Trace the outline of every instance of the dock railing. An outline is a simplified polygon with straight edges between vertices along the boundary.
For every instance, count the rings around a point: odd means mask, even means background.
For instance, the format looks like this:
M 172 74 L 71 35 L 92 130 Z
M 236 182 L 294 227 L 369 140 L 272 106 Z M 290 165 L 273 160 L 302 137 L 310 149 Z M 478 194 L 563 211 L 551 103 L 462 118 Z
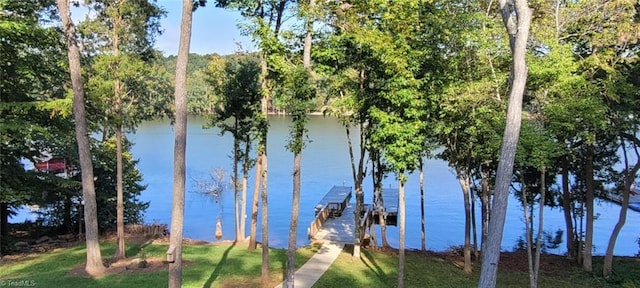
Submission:
M 322 227 L 324 223 L 329 217 L 331 210 L 328 205 L 322 208 L 318 213 L 315 218 L 311 223 L 308 229 L 308 235 L 309 239 L 312 239 Z
M 307 230 L 309 239 L 313 238 L 322 227 L 327 219 L 341 217 L 349 202 L 352 194 L 351 187 L 343 186 L 333 186 L 329 191 L 315 207 L 314 209 L 315 213 L 315 219 L 311 222 L 309 227 Z
M 362 229 L 356 229 L 356 233 L 363 231 L 358 235 L 359 241 L 359 242 L 362 246 L 366 233 L 367 229 L 372 225 L 373 218 L 372 213 L 372 206 L 367 206 L 364 214 L 358 223 Z

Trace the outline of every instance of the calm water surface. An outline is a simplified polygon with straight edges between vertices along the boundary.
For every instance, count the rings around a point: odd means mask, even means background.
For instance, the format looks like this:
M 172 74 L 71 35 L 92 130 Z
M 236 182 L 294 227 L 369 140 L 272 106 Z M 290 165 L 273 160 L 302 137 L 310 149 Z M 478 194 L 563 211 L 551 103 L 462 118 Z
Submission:
M 233 194 L 228 190 L 220 204 L 199 192 L 195 182 L 209 179 L 212 169 L 222 168 L 230 172 L 232 139 L 229 134 L 220 137 L 218 129 L 203 129 L 204 119 L 191 117 L 188 122 L 185 218 L 184 237 L 213 241 L 216 219 L 221 218 L 223 222 L 223 235 L 225 239 L 234 239 L 233 204 Z M 349 157 L 344 129 L 336 119 L 313 115 L 308 125 L 310 142 L 302 153 L 302 185 L 300 218 L 298 232 L 298 245 L 307 245 L 306 229 L 314 216 L 313 210 L 316 204 L 333 185 L 352 185 Z M 144 176 L 144 184 L 149 185 L 140 198 L 151 203 L 144 217 L 146 222 L 170 223 L 172 195 L 173 155 L 174 133 L 169 121 L 160 120 L 143 123 L 135 134 L 129 135 L 130 140 L 135 143 L 132 149 L 133 156 L 141 161 L 138 166 Z M 464 243 L 464 213 L 461 190 L 453 172 L 444 160 L 427 160 L 425 173 L 426 201 L 426 238 L 428 250 L 442 250 Z M 288 237 L 292 190 L 292 154 L 284 148 L 289 137 L 289 117 L 272 117 L 268 142 L 269 164 L 269 220 L 270 244 L 275 247 L 286 247 Z M 418 178 L 415 174 L 410 179 L 406 187 L 407 216 L 407 228 L 406 243 L 409 248 L 420 248 L 420 200 Z M 598 217 L 594 224 L 595 228 L 594 242 L 596 254 L 604 254 L 611 231 L 617 220 L 620 207 L 608 202 L 598 202 L 595 211 Z M 635 241 L 640 235 L 640 212 L 629 211 L 627 222 L 618 239 L 615 251 L 616 255 L 633 255 L 639 251 Z M 511 196 L 508 210 L 503 245 L 503 250 L 512 250 L 516 240 L 524 234 L 522 210 L 516 199 Z M 545 231 L 552 232 L 564 228 L 562 210 L 545 208 Z M 388 232 L 390 244 L 397 247 L 398 231 L 397 227 L 389 227 Z M 371 202 L 371 178 L 365 181 L 365 201 Z M 385 181 L 385 187 L 397 187 L 394 177 L 390 176 Z M 563 247 L 551 252 L 558 253 L 566 252 Z M 252 190 L 253 180 L 249 179 L 249 195 Z M 247 236 L 249 226 L 247 220 Z

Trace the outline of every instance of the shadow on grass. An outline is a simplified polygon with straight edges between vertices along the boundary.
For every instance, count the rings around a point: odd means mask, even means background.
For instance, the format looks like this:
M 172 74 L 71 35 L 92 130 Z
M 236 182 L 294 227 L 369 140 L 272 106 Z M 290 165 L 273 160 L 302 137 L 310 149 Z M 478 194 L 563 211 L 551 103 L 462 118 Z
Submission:
M 283 261 L 280 261 L 281 265 L 282 275 L 282 283 L 284 286 L 284 281 L 286 280 L 287 276 L 287 267 L 286 267 L 288 259 L 287 250 L 285 250 L 284 257 L 284 259 L 280 259 Z
M 224 265 L 227 264 L 228 255 L 231 249 L 235 247 L 236 243 L 235 242 L 227 248 L 223 253 L 222 257 L 221 258 L 217 264 L 216 267 L 208 279 L 203 286 L 204 287 L 206 288 L 210 288 L 212 284 L 220 275 L 220 273 Z
M 295 266 L 294 273 L 295 273 L 313 257 L 317 253 L 323 253 L 322 251 L 328 250 L 321 245 L 315 246 L 316 245 L 309 247 L 308 251 L 300 252 L 308 248 L 301 247 L 296 250 L 295 259 Z M 281 265 L 279 267 L 281 272 L 280 274 L 282 278 L 281 284 L 286 280 L 287 267 L 288 259 L 288 253 L 287 249 L 279 249 L 274 255 L 270 254 L 270 263 L 278 263 Z M 305 256 L 306 253 L 310 253 L 310 255 Z
M 84 246 L 77 246 L 48 252 L 40 253 L 26 259 L 3 263 L 0 275 L 0 279 L 5 280 L 6 286 L 31 286 L 54 287 L 96 287 L 97 283 L 95 279 L 82 277 L 68 277 L 68 272 L 74 267 L 83 263 L 85 260 L 86 251 Z M 11 285 L 11 281 L 19 281 Z
M 127 243 L 126 250 L 125 249 L 127 258 L 134 257 L 139 257 L 141 252 L 141 248 L 148 246 L 148 245 L 136 243 Z
M 375 259 L 369 251 L 362 251 L 361 256 L 362 263 L 370 269 L 374 274 L 378 276 L 379 279 L 384 280 L 387 276 L 383 269 L 379 266 Z M 367 263 L 370 262 L 371 264 Z

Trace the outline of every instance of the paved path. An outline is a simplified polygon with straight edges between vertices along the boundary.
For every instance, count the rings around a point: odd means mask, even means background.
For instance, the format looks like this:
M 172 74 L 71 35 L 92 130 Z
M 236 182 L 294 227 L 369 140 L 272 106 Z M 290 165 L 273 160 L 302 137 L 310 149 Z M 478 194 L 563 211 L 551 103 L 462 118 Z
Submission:
M 317 252 L 301 267 L 295 272 L 294 281 L 294 288 L 310 288 L 322 276 L 335 260 L 341 252 L 344 246 L 344 243 L 336 242 L 325 242 L 318 252 Z M 280 283 L 276 288 L 281 288 L 284 283 Z
M 315 283 L 328 269 L 339 255 L 343 249 L 345 244 L 350 243 L 354 243 L 354 228 L 355 224 L 354 219 L 354 208 L 352 204 L 348 204 L 347 208 L 345 209 L 340 217 L 329 219 L 325 222 L 323 226 L 314 237 L 316 240 L 320 240 L 324 242 L 320 250 L 313 255 L 306 263 L 295 272 L 294 281 L 294 287 L 299 288 L 307 288 L 312 287 Z M 276 288 L 281 288 L 284 283 L 280 283 Z

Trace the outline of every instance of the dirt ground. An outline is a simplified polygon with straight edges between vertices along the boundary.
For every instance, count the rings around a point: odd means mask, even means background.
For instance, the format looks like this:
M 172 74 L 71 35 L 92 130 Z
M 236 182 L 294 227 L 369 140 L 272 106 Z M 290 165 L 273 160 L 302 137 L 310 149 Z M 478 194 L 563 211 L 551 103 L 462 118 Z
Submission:
M 147 258 L 142 265 L 141 258 L 128 258 L 117 262 L 105 263 L 106 269 L 104 275 L 124 274 L 147 273 L 151 273 L 160 271 L 164 271 L 168 269 L 168 263 L 162 258 Z M 91 276 L 86 273 L 84 263 L 83 263 L 76 266 L 68 272 L 69 276 L 90 278 Z M 184 260 L 182 265 L 188 265 Z
M 149 273 L 168 270 L 169 265 L 165 258 L 153 257 L 142 259 L 136 256 L 116 261 L 112 259 L 105 259 L 105 265 L 106 269 L 104 275 L 124 274 Z M 142 244 L 143 247 L 150 244 L 169 244 L 169 237 L 165 237 L 153 239 L 140 235 L 126 235 L 124 240 L 128 243 Z M 69 276 L 82 277 L 92 277 L 84 271 L 85 264 L 83 263 L 74 267 L 68 274 Z M 209 244 L 209 242 L 189 239 L 184 239 L 182 244 L 191 245 L 198 245 Z M 115 235 L 111 235 L 105 238 L 108 240 L 115 241 L 116 237 Z M 190 265 L 191 261 L 183 260 L 182 264 L 186 266 Z
M 566 267 L 576 266 L 576 262 L 562 255 L 542 254 L 540 260 L 540 270 L 544 275 L 561 277 L 566 275 L 567 271 Z M 500 258 L 499 267 L 500 271 L 506 271 L 528 273 L 529 266 L 526 252 L 502 252 Z M 460 251 L 431 251 L 407 250 L 408 255 L 410 253 L 425 257 L 440 259 L 447 262 L 451 263 L 458 268 L 463 269 L 464 263 L 464 257 Z M 392 248 L 381 251 L 385 253 L 392 253 L 397 254 L 397 249 Z M 472 259 L 475 267 L 479 268 L 480 263 L 477 262 L 472 255 Z

